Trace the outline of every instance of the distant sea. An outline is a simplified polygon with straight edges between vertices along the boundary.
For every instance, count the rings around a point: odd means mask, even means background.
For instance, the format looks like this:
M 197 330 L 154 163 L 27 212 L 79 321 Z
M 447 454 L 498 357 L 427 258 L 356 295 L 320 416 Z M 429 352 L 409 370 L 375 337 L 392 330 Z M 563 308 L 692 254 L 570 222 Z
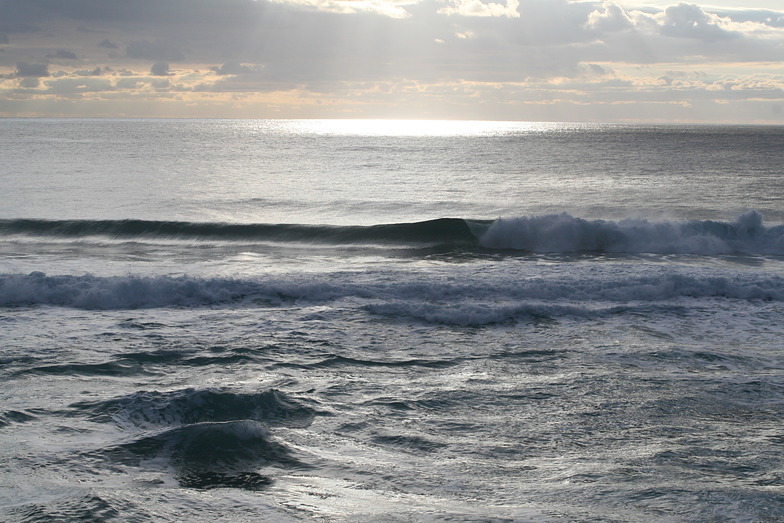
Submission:
M 486 122 L 197 120 L 0 119 L 0 520 L 13 522 L 78 521 L 298 521 L 771 522 L 784 520 L 784 127 L 684 126 Z

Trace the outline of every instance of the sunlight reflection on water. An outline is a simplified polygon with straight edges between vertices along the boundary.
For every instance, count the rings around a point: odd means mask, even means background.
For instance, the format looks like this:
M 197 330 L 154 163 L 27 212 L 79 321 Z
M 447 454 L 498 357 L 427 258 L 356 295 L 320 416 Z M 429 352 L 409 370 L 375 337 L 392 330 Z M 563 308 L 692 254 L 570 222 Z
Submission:
M 301 134 L 334 135 L 393 136 L 471 136 L 517 134 L 534 134 L 550 132 L 561 132 L 587 128 L 594 124 L 547 122 L 464 121 L 448 120 L 404 120 L 382 119 L 325 119 L 323 120 L 293 120 L 263 121 L 263 123 L 272 123 L 280 130 Z

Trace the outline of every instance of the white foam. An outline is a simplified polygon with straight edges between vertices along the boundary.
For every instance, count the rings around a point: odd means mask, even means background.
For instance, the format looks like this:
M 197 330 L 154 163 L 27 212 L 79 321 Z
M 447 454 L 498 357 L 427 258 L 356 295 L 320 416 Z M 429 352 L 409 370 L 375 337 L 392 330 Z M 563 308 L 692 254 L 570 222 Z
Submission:
M 629 219 L 620 221 L 588 220 L 574 217 L 566 213 L 540 216 L 497 219 L 480 238 L 480 245 L 494 249 L 509 249 L 547 253 L 558 252 L 670 253 L 711 255 L 736 253 L 753 254 L 784 254 L 784 226 L 767 227 L 763 225 L 761 213 L 749 210 L 733 222 L 699 221 L 667 221 L 655 222 L 642 219 Z
M 463 272 L 457 267 L 410 272 L 293 274 L 241 279 L 180 276 L 48 276 L 42 273 L 0 275 L 0 306 L 50 305 L 86 309 L 117 309 L 220 306 L 275 307 L 284 304 L 310 305 L 333 304 L 341 307 L 362 308 L 378 313 L 408 315 L 426 320 L 474 324 L 523 315 L 577 315 L 637 302 L 666 304 L 687 299 L 784 300 L 784 278 L 776 275 L 660 266 L 622 265 L 609 264 L 601 268 L 573 264 L 549 271 L 523 265 L 516 270 Z

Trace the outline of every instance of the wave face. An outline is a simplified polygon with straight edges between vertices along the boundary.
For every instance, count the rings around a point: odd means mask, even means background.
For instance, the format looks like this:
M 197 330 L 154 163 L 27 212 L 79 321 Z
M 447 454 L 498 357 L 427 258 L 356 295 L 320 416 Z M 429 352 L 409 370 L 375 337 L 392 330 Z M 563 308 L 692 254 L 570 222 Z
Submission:
M 178 482 L 182 487 L 199 489 L 238 488 L 249 490 L 261 490 L 273 482 L 272 478 L 256 471 L 265 467 L 287 468 L 308 466 L 293 455 L 287 445 L 271 435 L 269 426 L 308 427 L 315 411 L 274 389 L 256 393 L 237 393 L 227 390 L 205 389 L 187 389 L 168 392 L 146 391 L 98 402 L 82 402 L 71 405 L 75 414 L 87 414 L 93 421 L 102 422 L 112 421 L 127 430 L 142 429 L 141 433 L 124 443 L 88 453 L 94 458 L 137 466 L 144 460 L 157 460 L 172 465 Z
M 0 220 L 0 235 L 44 236 L 65 239 L 74 239 L 99 236 L 120 239 L 168 239 L 290 243 L 297 242 L 331 245 L 372 244 L 376 245 L 429 246 L 437 245 L 465 251 L 486 250 L 501 250 L 537 253 L 636 253 L 709 255 L 736 254 L 784 255 L 784 225 L 765 227 L 761 213 L 751 210 L 731 222 L 712 221 L 650 221 L 643 219 L 629 219 L 618 221 L 581 219 L 566 213 L 526 217 L 502 218 L 491 221 L 444 218 L 417 222 L 363 226 L 345 226 L 286 224 L 240 224 L 129 220 L 34 220 L 28 219 Z
M 307 242 L 337 244 L 353 243 L 408 244 L 463 243 L 474 244 L 477 240 L 466 221 L 459 219 L 443 218 L 419 222 L 365 226 L 343 226 L 288 224 L 242 224 L 131 220 L 38 220 L 28 219 L 0 220 L 0 234 L 7 235 L 47 236 L 59 238 L 76 238 L 94 236 L 118 238 L 146 238 L 276 242 Z
M 479 241 L 483 247 L 545 253 L 594 252 L 628 253 L 687 254 L 715 255 L 720 254 L 784 254 L 784 226 L 764 227 L 760 212 L 748 211 L 733 222 L 703 221 L 671 222 L 652 222 L 641 219 L 632 219 L 620 221 L 588 220 L 577 218 L 565 213 L 561 214 L 495 220 Z

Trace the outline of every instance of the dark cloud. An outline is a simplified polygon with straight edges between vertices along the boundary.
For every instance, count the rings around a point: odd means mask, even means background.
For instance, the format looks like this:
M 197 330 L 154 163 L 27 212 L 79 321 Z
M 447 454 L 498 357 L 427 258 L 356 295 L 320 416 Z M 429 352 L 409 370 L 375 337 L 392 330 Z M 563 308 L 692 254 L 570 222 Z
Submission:
M 214 66 L 210 68 L 214 72 L 219 75 L 234 75 L 251 74 L 258 71 L 257 69 L 248 65 L 243 64 L 236 62 L 229 62 L 219 66 Z
M 8 44 L 9 42 L 8 36 L 6 34 L 2 33 L 0 33 L 0 44 Z
M 96 67 L 95 69 L 89 70 L 79 70 L 73 71 L 72 75 L 81 76 L 99 76 L 103 74 L 103 71 L 101 67 Z
M 169 64 L 164 62 L 157 62 L 151 66 L 150 73 L 155 76 L 169 76 L 170 74 L 169 68 Z
M 49 77 L 48 64 L 40 64 L 25 62 L 17 62 L 16 76 L 22 78 L 32 78 Z
M 26 88 L 36 88 L 40 85 L 40 81 L 38 77 L 26 77 L 24 78 L 20 78 L 18 83 L 21 87 Z
M 61 0 L 0 0 L 0 11 L 19 21 L 36 22 L 67 19 L 90 23 L 100 23 L 104 22 L 133 24 L 133 25 L 154 23 L 186 25 L 195 21 L 219 20 L 245 16 L 250 12 L 259 11 L 257 0 L 133 0 L 72 0 L 65 2 Z
M 98 46 L 104 48 L 112 49 L 116 49 L 118 48 L 117 44 L 114 43 L 107 39 L 105 39 L 99 43 Z
M 154 41 L 136 41 L 132 42 L 127 46 L 126 55 L 131 58 L 158 61 L 181 61 L 186 58 L 177 45 L 159 40 Z
M 69 0 L 0 0 L 0 32 L 18 33 L 50 32 L 60 27 L 73 27 L 75 21 L 83 32 L 113 33 L 102 42 L 103 47 L 112 48 L 115 41 L 139 41 L 171 38 L 191 40 L 195 43 L 203 42 L 210 48 L 216 45 L 221 49 L 226 49 L 221 43 L 228 41 L 237 43 L 263 21 L 272 4 L 266 0 Z M 137 54 L 150 54 L 148 49 L 132 50 L 129 56 Z M 168 52 L 157 59 L 175 61 Z
M 73 52 L 61 49 L 58 49 L 54 55 L 47 55 L 47 58 L 56 59 L 64 59 L 73 60 L 77 59 L 77 55 Z
M 35 32 L 41 29 L 38 22 L 43 18 L 46 18 L 45 9 L 41 9 L 34 5 L 35 0 L 29 2 L 24 0 L 0 0 L 0 32 L 12 34 L 27 33 Z

